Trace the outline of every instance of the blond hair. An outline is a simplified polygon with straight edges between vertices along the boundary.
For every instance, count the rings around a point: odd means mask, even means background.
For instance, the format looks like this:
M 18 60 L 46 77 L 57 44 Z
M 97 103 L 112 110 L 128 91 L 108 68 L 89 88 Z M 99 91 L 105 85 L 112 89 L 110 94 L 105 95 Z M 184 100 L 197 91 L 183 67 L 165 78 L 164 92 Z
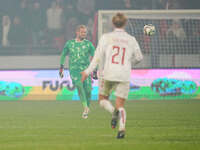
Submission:
M 113 25 L 118 28 L 121 28 L 125 26 L 127 21 L 127 17 L 122 13 L 117 13 L 114 17 L 113 15 L 112 21 Z
M 76 28 L 76 32 L 80 31 L 81 28 L 83 28 L 87 29 L 88 28 L 84 25 L 78 25 Z

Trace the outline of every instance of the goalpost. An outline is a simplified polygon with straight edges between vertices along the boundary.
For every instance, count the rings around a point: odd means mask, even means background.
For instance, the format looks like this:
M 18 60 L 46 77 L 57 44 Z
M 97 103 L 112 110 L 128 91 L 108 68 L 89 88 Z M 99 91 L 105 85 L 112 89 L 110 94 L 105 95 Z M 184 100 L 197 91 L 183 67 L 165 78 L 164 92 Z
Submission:
M 126 14 L 128 18 L 128 22 L 126 27 L 126 31 L 131 35 L 135 36 L 138 41 L 142 51 L 144 55 L 144 60 L 136 68 L 200 68 L 200 10 L 110 10 L 104 11 L 98 11 L 98 39 L 104 33 L 112 31 L 112 16 L 118 12 L 122 12 Z M 143 27 L 147 24 L 152 24 L 156 27 L 156 31 L 155 35 L 151 36 L 147 36 L 143 34 Z

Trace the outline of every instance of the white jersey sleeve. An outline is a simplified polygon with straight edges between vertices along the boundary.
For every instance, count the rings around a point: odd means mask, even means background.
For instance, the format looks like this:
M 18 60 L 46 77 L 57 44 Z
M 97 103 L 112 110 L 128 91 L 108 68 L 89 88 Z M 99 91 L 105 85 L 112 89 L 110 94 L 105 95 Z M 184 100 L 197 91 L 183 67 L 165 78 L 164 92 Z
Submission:
M 98 66 L 98 70 L 99 72 L 103 72 L 103 59 L 104 59 L 102 55 L 103 55 L 102 50 L 102 44 L 101 44 L 103 40 L 103 36 L 99 41 L 99 42 L 94 55 L 90 64 L 86 70 L 84 70 L 85 73 L 89 75 L 90 73 L 94 71 L 97 66 Z
M 132 64 L 135 65 L 140 62 L 143 58 L 143 56 L 140 49 L 139 45 L 135 38 L 132 40 L 134 40 L 133 44 L 134 42 L 133 47 L 135 47 L 134 50 L 134 54 L 133 52 L 134 55 L 132 60 Z

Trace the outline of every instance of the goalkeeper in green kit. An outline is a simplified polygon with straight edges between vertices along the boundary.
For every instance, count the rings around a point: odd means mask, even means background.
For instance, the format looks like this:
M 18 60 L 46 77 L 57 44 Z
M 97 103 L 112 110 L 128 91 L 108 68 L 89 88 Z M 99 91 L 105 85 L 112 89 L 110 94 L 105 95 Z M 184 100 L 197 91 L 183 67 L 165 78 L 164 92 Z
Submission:
M 62 79 L 64 75 L 64 65 L 67 54 L 69 57 L 69 68 L 70 76 L 72 80 L 72 82 L 75 86 L 77 88 L 79 97 L 84 108 L 84 110 L 82 116 L 84 119 L 88 118 L 89 109 L 90 103 L 92 86 L 91 83 L 91 79 L 90 75 L 84 82 L 81 82 L 81 72 L 83 71 L 89 66 L 90 62 L 90 56 L 94 55 L 95 48 L 91 42 L 85 39 L 87 35 L 87 30 L 86 26 L 82 25 L 79 25 L 76 29 L 76 38 L 71 40 L 68 40 L 65 45 L 62 52 L 60 60 L 60 67 L 59 74 Z

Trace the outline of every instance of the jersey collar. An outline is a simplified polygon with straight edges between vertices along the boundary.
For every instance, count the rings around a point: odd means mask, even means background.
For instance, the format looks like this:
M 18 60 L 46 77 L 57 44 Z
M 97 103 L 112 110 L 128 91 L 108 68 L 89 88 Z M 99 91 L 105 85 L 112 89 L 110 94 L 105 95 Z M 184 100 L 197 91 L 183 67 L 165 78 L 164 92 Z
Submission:
M 115 28 L 114 31 L 119 32 L 125 32 L 125 30 L 121 28 Z
M 84 41 L 86 40 L 84 38 L 82 41 L 78 41 L 75 37 L 75 42 L 80 43 Z

